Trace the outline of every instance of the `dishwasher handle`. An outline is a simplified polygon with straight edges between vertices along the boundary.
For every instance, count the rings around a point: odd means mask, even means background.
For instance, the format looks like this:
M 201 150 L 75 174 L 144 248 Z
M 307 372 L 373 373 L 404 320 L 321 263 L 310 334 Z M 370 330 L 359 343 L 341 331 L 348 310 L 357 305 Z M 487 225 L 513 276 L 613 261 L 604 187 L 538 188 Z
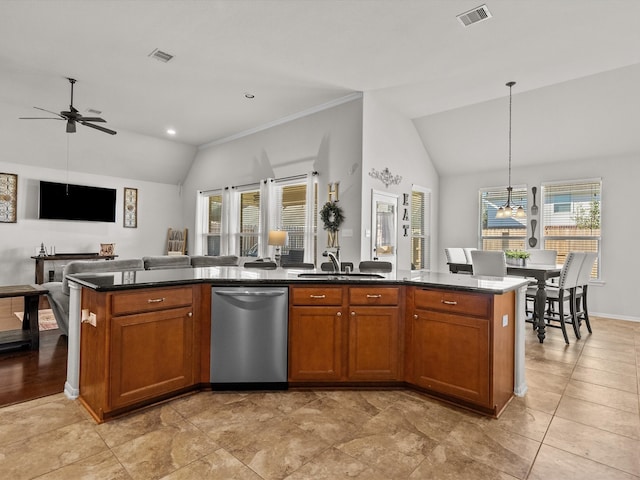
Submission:
M 219 295 L 225 296 L 236 297 L 271 297 L 282 296 L 286 292 L 279 290 L 253 291 L 232 291 L 216 290 L 215 293 Z

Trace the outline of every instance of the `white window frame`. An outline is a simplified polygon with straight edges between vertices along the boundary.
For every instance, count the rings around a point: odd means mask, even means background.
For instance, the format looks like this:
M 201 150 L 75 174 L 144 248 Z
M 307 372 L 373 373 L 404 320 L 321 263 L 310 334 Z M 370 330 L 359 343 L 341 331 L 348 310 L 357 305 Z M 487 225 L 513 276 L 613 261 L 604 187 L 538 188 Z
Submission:
M 500 250 L 515 249 L 524 250 L 527 246 L 529 216 L 528 211 L 527 185 L 513 185 L 512 204 L 518 206 L 522 206 L 527 214 L 524 218 L 517 218 L 513 216 L 508 219 L 496 219 L 495 214 L 500 206 L 507 202 L 507 187 L 486 187 L 480 188 L 478 195 L 478 241 L 477 248 L 483 250 Z M 496 194 L 496 203 L 491 205 L 495 208 L 487 209 L 488 223 L 503 223 L 507 231 L 509 223 L 523 232 L 522 236 L 483 236 L 483 194 L 490 193 Z M 495 248 L 490 248 L 490 245 L 485 245 L 485 240 L 489 241 L 498 241 L 502 244 L 499 249 Z M 520 227 L 515 226 L 516 222 Z
M 596 277 L 592 277 L 592 280 L 601 281 L 603 277 L 602 272 L 601 253 L 602 255 L 602 209 L 603 187 L 602 178 L 589 178 L 587 179 L 576 179 L 548 182 L 543 182 L 541 186 L 540 212 L 540 236 L 542 248 L 558 249 L 554 242 L 566 240 L 583 241 L 597 241 L 597 246 Z M 599 217 L 600 226 L 598 235 L 582 236 L 570 235 L 546 235 L 547 227 L 550 222 L 549 215 L 575 215 L 576 211 L 575 204 L 579 202 L 561 202 L 571 204 L 571 212 L 559 212 L 547 213 L 547 209 L 553 209 L 554 203 L 546 203 L 547 189 L 562 186 L 577 186 L 578 185 L 599 184 Z M 562 263 L 563 252 L 559 251 L 559 263 Z M 580 251 L 585 250 L 581 248 Z

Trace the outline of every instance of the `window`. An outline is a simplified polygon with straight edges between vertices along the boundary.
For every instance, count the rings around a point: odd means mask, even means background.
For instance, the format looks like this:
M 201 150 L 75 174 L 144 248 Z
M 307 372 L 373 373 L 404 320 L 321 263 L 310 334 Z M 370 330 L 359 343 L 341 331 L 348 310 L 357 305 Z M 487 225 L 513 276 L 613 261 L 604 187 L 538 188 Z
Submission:
M 430 250 L 431 238 L 430 233 L 431 191 L 415 185 L 413 185 L 411 195 L 411 270 L 424 269 L 430 269 Z
M 290 183 L 278 182 L 275 188 L 276 200 L 275 212 L 272 217 L 273 221 L 272 229 L 280 229 L 288 232 L 288 240 L 282 251 L 282 256 L 293 262 L 304 262 L 306 247 L 312 252 L 308 259 L 316 258 L 317 207 L 317 183 L 313 183 L 312 192 L 313 210 L 311 222 L 307 222 L 308 213 L 307 208 L 307 183 Z M 313 240 L 307 247 L 305 238 L 310 238 L 306 234 L 310 229 Z
M 527 234 L 527 217 L 518 218 L 514 216 L 506 218 L 496 218 L 497 210 L 507 202 L 507 188 L 498 189 L 481 189 L 480 194 L 480 246 L 481 250 L 521 250 L 525 249 Z M 512 196 L 512 203 L 523 207 L 527 213 L 527 187 L 513 187 Z
M 206 244 L 206 255 L 220 255 L 221 249 L 222 221 L 222 192 L 210 195 L 207 200 L 208 221 L 207 225 Z
M 249 190 L 251 191 L 238 192 L 239 200 L 239 207 L 238 214 L 239 230 L 236 234 L 236 245 L 234 250 L 238 256 L 251 256 L 255 257 L 259 255 L 260 237 L 260 190 Z
M 592 272 L 592 278 L 600 278 L 600 269 L 601 213 L 600 209 L 601 199 L 601 179 L 582 181 L 542 184 L 542 215 L 544 248 L 558 250 L 558 263 L 563 263 L 568 252 L 573 251 L 596 252 L 598 257 Z

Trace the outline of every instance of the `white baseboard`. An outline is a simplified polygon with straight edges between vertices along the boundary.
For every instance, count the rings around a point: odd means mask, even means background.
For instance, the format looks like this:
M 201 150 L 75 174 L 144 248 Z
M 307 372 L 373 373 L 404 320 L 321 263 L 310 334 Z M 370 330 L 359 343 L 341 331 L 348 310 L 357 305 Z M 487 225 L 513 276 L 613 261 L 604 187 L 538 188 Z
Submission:
M 590 316 L 607 318 L 610 319 L 622 320 L 634 322 L 640 322 L 640 317 L 633 316 L 619 315 L 605 313 L 595 312 L 589 312 Z

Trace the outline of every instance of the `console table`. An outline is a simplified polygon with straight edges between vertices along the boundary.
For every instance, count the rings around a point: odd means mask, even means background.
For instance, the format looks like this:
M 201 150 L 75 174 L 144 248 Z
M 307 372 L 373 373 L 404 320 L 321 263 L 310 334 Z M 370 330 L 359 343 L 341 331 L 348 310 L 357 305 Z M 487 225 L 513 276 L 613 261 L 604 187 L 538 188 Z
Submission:
M 35 260 L 35 283 L 40 284 L 45 283 L 44 269 L 46 261 L 69 260 L 110 260 L 116 258 L 118 255 L 100 255 L 97 253 L 63 253 L 61 254 L 34 256 L 30 257 Z
M 38 311 L 39 297 L 48 293 L 49 290 L 39 285 L 11 285 L 9 286 L 0 286 L 0 298 L 24 297 L 24 304 L 22 328 L 19 330 L 13 330 L 0 332 L 0 351 L 29 345 L 32 350 L 38 350 L 39 346 L 39 332 Z

